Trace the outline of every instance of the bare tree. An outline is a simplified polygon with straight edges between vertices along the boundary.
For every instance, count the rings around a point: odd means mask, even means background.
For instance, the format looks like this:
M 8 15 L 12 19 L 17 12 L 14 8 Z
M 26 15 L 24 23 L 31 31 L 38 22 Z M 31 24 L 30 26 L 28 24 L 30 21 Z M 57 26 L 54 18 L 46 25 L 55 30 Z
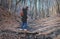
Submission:
M 58 7 L 57 12 L 60 13 L 59 4 L 59 0 L 56 0 L 57 4 L 57 9 Z

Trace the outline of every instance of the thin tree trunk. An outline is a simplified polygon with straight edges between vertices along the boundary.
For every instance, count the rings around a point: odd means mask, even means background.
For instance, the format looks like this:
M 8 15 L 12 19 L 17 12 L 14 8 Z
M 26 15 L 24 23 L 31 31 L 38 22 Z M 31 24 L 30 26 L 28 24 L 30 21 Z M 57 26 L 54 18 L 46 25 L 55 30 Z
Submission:
M 58 0 L 56 0 L 58 8 L 57 11 L 59 14 L 59 5 Z
M 9 12 L 11 9 L 11 0 L 8 0 L 9 4 Z

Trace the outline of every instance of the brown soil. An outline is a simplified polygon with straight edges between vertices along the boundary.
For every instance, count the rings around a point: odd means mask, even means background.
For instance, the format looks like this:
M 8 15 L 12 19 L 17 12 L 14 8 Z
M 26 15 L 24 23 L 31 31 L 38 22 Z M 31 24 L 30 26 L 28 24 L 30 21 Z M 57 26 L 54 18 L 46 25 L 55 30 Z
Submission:
M 0 10 L 0 29 L 5 30 L 5 29 L 9 29 L 13 30 L 17 27 L 19 27 L 21 20 L 20 22 L 20 17 L 14 14 L 13 16 L 13 14 L 9 12 L 5 9 L 1 7 Z

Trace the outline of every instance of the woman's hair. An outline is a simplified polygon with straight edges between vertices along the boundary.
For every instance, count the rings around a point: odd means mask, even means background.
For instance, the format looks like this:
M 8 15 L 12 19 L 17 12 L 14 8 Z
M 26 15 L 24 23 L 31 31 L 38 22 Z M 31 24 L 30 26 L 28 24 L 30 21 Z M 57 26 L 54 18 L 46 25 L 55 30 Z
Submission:
M 24 8 L 21 9 L 24 10 Z
M 28 6 L 26 6 L 26 10 L 28 10 Z
M 22 10 L 24 11 L 25 9 L 28 10 L 28 6 L 27 6 L 24 8 L 23 6 Z
M 28 6 L 25 7 L 28 8 Z

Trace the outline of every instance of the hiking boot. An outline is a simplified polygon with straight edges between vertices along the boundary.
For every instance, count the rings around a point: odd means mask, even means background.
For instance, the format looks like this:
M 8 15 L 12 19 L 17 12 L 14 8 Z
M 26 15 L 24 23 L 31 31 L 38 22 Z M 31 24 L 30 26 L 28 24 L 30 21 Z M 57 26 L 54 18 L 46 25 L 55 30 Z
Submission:
M 26 29 L 24 29 L 24 31 L 29 31 Z
M 18 30 L 22 30 L 24 29 L 20 29 Z

